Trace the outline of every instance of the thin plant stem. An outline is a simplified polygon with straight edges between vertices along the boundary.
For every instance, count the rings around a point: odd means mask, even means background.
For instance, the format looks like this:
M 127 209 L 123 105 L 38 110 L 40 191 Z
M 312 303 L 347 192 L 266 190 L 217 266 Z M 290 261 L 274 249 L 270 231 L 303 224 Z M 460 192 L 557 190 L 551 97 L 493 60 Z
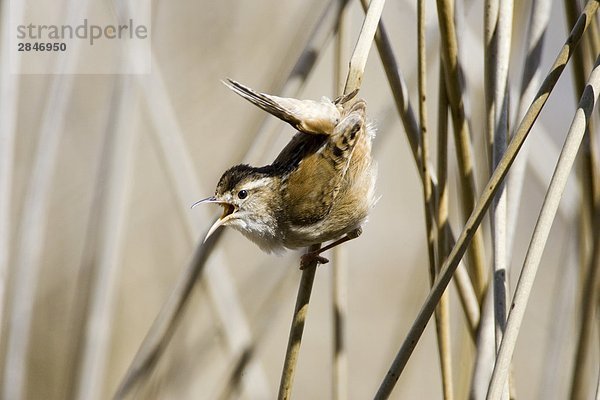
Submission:
M 589 67 L 585 61 L 585 56 L 586 50 L 585 46 L 580 46 L 574 51 L 572 64 L 574 88 L 576 99 L 580 96 L 583 91 L 586 81 L 586 74 L 587 76 L 586 68 L 589 72 Z M 575 25 L 578 16 L 581 12 L 579 2 L 566 0 L 564 2 L 566 22 L 567 22 L 569 29 Z
M 427 69 L 426 54 L 426 40 L 425 36 L 426 30 L 425 21 L 426 13 L 424 0 L 418 0 L 417 5 L 417 21 L 418 69 L 419 117 L 422 159 L 423 190 L 424 210 L 426 226 L 426 236 L 429 265 L 430 285 L 434 282 L 437 272 L 435 251 L 436 245 L 436 226 L 433 220 L 435 212 L 435 201 L 432 190 L 430 168 L 429 143 L 429 135 L 427 129 L 427 106 L 426 73 Z M 445 400 L 453 399 L 452 362 L 450 340 L 448 293 L 444 293 L 435 312 L 436 324 L 436 333 L 442 380 L 442 390 Z
M 439 275 L 387 373 L 375 397 L 377 399 L 385 399 L 389 396 L 410 357 L 451 278 L 473 237 L 474 231 L 481 223 L 494 195 L 499 187 L 499 183 L 503 181 L 519 150 L 526 139 L 531 129 L 571 56 L 573 47 L 578 44 L 590 21 L 599 6 L 599 0 L 590 0 L 584 10 L 559 53 L 553 65 L 521 123 L 507 149 L 477 202 L 473 212 L 464 227 L 456 243 L 443 266 Z
M 348 374 L 346 320 L 348 304 L 347 294 L 348 284 L 348 264 L 346 249 L 342 246 L 338 246 L 333 249 L 332 278 L 332 304 L 333 328 L 332 347 L 333 351 L 332 370 L 332 396 L 333 400 L 348 398 Z M 339 14 L 335 44 L 334 61 L 334 92 L 336 96 L 343 91 L 346 64 L 344 60 L 347 60 L 346 49 L 348 27 L 349 26 L 347 0 L 339 0 Z
M 421 165 L 423 178 L 423 183 L 422 187 L 423 191 L 424 211 L 426 224 L 427 248 L 429 263 L 429 273 L 431 284 L 435 278 L 436 271 L 435 262 L 435 237 L 433 229 L 432 214 L 434 209 L 429 161 L 429 139 L 427 129 L 427 114 L 426 67 L 425 20 L 425 7 L 424 0 L 418 0 L 417 5 L 417 16 L 418 76 L 418 83 L 420 140 L 422 159 Z M 438 347 L 440 339 L 438 336 Z M 439 357 L 442 358 L 441 352 Z
M 596 400 L 600 400 L 600 373 L 599 371 L 597 378 L 595 394 L 594 399 Z
M 440 27 L 441 39 L 441 50 L 446 80 L 446 85 L 453 123 L 461 187 L 461 202 L 464 220 L 471 214 L 474 208 L 477 193 L 475 185 L 474 164 L 470 134 L 469 122 L 467 118 L 463 100 L 464 86 L 460 76 L 460 65 L 458 57 L 458 43 L 454 21 L 454 0 L 437 0 L 438 19 Z M 475 231 L 471 246 L 468 251 L 469 266 L 474 286 L 480 303 L 482 302 L 487 285 L 485 271 L 485 257 L 482 231 Z
M 333 76 L 334 93 L 336 98 L 340 94 L 344 94 L 344 77 L 347 76 L 346 69 L 346 65 L 345 61 L 347 58 L 348 27 L 349 23 L 348 14 L 348 0 L 336 0 L 338 4 L 337 5 L 338 15 L 336 27 Z
M 597 54 L 600 50 L 600 30 L 599 23 L 597 19 L 594 19 L 590 27 L 590 34 L 589 36 L 590 40 L 589 44 L 591 53 L 593 54 Z
M 595 400 L 600 400 L 600 371 L 599 369 L 598 373 L 596 385 L 595 396 Z M 596 321 L 599 334 L 600 336 L 600 298 L 599 296 L 597 303 Z
M 489 379 L 492 373 L 495 359 L 496 349 L 495 342 L 493 289 L 487 292 L 482 306 L 480 323 L 476 343 L 476 352 L 472 370 L 469 397 L 475 399 L 481 399 L 485 397 L 489 383 Z
M 438 85 L 438 95 L 437 158 L 437 175 L 438 179 L 437 204 L 437 232 L 438 240 L 437 245 L 438 263 L 438 267 L 442 265 L 447 256 L 450 246 L 447 228 L 449 224 L 448 189 L 448 104 L 443 67 L 440 61 Z
M 487 122 L 486 126 L 489 152 L 490 172 L 494 170 L 505 151 L 508 139 L 508 76 L 512 22 L 513 4 L 512 0 L 486 0 L 485 8 L 485 90 Z M 507 276 L 508 270 L 507 245 L 507 211 L 506 186 L 502 184 L 493 200 L 490 211 L 490 218 L 492 231 L 493 299 L 495 349 L 498 349 L 504 332 L 507 312 L 506 308 L 508 288 Z M 508 384 L 507 380 L 502 398 L 508 400 L 509 396 Z
M 597 260 L 599 256 L 597 247 L 599 242 L 596 236 L 600 219 L 597 215 L 599 203 L 597 198 L 599 185 L 598 162 L 593 144 L 596 133 L 588 127 L 584 137 L 580 154 L 582 176 L 580 180 L 583 195 L 581 200 L 582 206 L 580 211 L 582 220 L 581 229 L 582 235 L 587 235 L 587 241 L 590 245 L 591 252 L 582 252 L 581 261 L 583 265 L 584 276 L 581 285 L 582 292 L 580 321 L 574 362 L 571 377 L 570 399 L 585 399 L 589 376 L 587 362 L 592 351 L 592 336 L 596 281 L 598 274 Z M 573 72 L 575 94 L 576 98 L 580 97 L 585 83 L 585 77 L 589 52 L 593 46 L 593 41 L 588 34 L 586 40 L 592 45 L 588 47 L 582 47 L 575 52 L 572 66 Z M 567 22 L 570 26 L 574 21 L 574 17 L 579 12 L 577 3 L 565 1 Z M 590 34 L 593 34 L 594 22 L 590 26 Z M 586 241 L 582 241 L 582 249 Z M 591 220 L 589 224 L 584 223 Z
M 332 292 L 333 302 L 332 306 L 333 320 L 333 374 L 332 381 L 333 399 L 348 399 L 348 364 L 347 357 L 347 329 L 346 329 L 348 309 L 348 266 L 347 251 L 343 246 L 338 246 L 333 249 L 334 253 L 332 269 Z
M 437 209 L 437 230 L 438 242 L 437 255 L 438 259 L 436 266 L 438 275 L 441 266 L 445 261 L 450 250 L 454 245 L 454 239 L 449 225 L 448 196 L 448 105 L 443 67 L 440 61 L 439 73 L 438 106 L 438 151 L 437 170 L 438 174 Z M 462 307 L 465 315 L 470 335 L 474 340 L 478 329 L 480 316 L 479 303 L 467 271 L 463 264 L 460 264 L 455 272 L 454 280 Z
M 385 0 L 372 0 L 369 5 L 358 40 L 354 49 L 350 63 L 349 70 L 344 89 L 344 94 L 350 93 L 360 88 L 367 60 L 372 44 L 382 13 L 385 2 Z
M 572 374 L 570 399 L 586 399 L 586 395 L 587 383 L 585 377 L 587 373 L 588 358 L 591 354 L 592 348 L 593 324 L 597 306 L 596 301 L 598 297 L 598 283 L 600 280 L 600 233 L 598 221 L 600 214 L 596 209 L 596 216 L 594 238 L 592 252 L 586 271 L 581 302 L 580 321 L 575 357 Z
M 311 294 L 317 266 L 317 261 L 315 260 L 305 267 L 302 273 L 295 306 L 284 363 L 281 376 L 279 390 L 277 399 L 281 400 L 290 399 L 292 391 L 297 362 L 307 314 Z M 317 251 L 321 246 L 319 244 L 309 247 L 309 252 Z
M 580 221 L 579 230 L 580 241 L 579 254 L 581 266 L 581 289 L 583 293 L 581 308 L 582 312 L 577 334 L 578 339 L 575 354 L 575 363 L 571 373 L 571 387 L 570 395 L 572 399 L 578 400 L 588 397 L 585 392 L 589 382 L 589 372 L 586 367 L 590 351 L 590 321 L 589 308 L 585 303 L 589 301 L 590 289 L 590 283 L 587 279 L 592 271 L 588 269 L 593 265 L 592 257 L 596 254 L 594 237 L 592 233 L 594 229 L 596 196 L 597 176 L 597 163 L 592 144 L 595 140 L 594 131 L 589 128 L 584 137 L 579 159 L 579 167 L 581 191 L 582 195 L 578 212 Z M 580 98 L 585 84 L 585 78 L 589 69 L 590 46 L 582 46 L 574 52 L 572 65 L 573 77 L 573 84 L 575 99 Z M 568 26 L 573 26 L 577 16 L 580 12 L 580 5 L 576 2 L 564 1 L 566 21 Z M 589 34 L 583 40 L 591 43 Z M 593 34 L 594 20 L 589 29 Z
M 496 363 L 487 396 L 488 400 L 494 400 L 500 398 L 505 380 L 508 376 L 510 363 L 529 296 L 547 239 L 568 177 L 596 102 L 600 91 L 600 56 L 599 56 L 585 88 L 559 158 L 535 227 L 512 302 L 511 310 L 507 320 L 506 331 L 499 350 Z
M 450 312 L 449 307 L 449 293 L 445 292 L 440 299 L 439 305 L 436 310 L 436 322 L 441 368 L 444 399 L 454 399 L 453 378 L 452 358 L 451 347 Z M 430 231 L 432 235 L 435 231 L 435 225 L 431 221 Z M 431 243 L 432 256 L 435 256 L 434 250 L 436 243 Z M 436 275 L 440 272 L 438 264 L 434 265 Z M 435 281 L 434 277 L 431 278 L 431 285 Z M 475 327 L 473 330 L 469 329 L 470 333 L 474 331 Z M 465 274 L 464 278 L 469 278 Z
M 599 177 L 598 164 L 592 138 L 595 132 L 588 127 L 582 145 L 580 156 L 582 164 L 582 176 L 580 180 L 583 195 L 581 201 L 583 206 L 580 211 L 581 225 L 581 231 L 583 235 L 587 235 L 587 240 L 583 239 L 582 248 L 587 241 L 590 248 L 590 253 L 585 251 L 581 252 L 581 260 L 584 265 L 581 284 L 582 291 L 577 343 L 571 379 L 571 388 L 570 395 L 572 399 L 583 399 L 587 397 L 588 379 L 590 375 L 587 366 L 590 355 L 593 351 L 592 333 L 597 294 L 597 284 L 599 276 L 600 242 L 600 216 Z M 583 71 L 579 70 L 575 73 L 580 76 Z

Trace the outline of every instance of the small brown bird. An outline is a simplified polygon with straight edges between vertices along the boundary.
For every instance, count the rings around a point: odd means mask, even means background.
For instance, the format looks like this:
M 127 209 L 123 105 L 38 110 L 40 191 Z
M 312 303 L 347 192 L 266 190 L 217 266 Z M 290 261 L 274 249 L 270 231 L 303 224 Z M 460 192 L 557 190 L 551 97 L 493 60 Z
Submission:
M 282 98 L 257 92 L 233 80 L 224 83 L 234 91 L 257 106 L 290 124 L 299 131 L 284 148 L 272 164 L 261 167 L 238 165 L 227 170 L 219 180 L 214 196 L 198 201 L 194 205 L 205 203 L 218 203 L 225 211 L 209 230 L 207 238 L 220 226 L 231 226 L 239 231 L 267 252 L 279 252 L 286 248 L 293 249 L 334 240 L 331 244 L 315 252 L 305 254 L 302 258 L 301 269 L 314 259 L 321 263 L 329 262 L 320 253 L 346 241 L 356 238 L 361 234 L 363 225 L 374 202 L 374 189 L 376 178 L 376 167 L 371 157 L 371 143 L 375 130 L 366 123 L 366 103 L 362 100 L 351 101 L 356 92 L 332 101 L 324 97 L 319 101 Z

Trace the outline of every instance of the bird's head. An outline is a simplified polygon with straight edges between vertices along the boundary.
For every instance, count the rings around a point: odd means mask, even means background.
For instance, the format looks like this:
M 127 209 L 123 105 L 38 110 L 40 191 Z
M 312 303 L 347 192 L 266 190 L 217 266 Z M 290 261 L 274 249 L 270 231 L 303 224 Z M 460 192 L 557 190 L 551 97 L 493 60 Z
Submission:
M 278 184 L 278 180 L 271 167 L 258 168 L 245 165 L 237 165 L 226 171 L 219 180 L 214 196 L 196 202 L 193 206 L 206 203 L 215 203 L 223 207 L 223 215 L 212 225 L 207 234 L 205 240 L 221 226 L 231 226 L 255 240 L 265 239 L 276 234 L 277 211 L 280 206 Z

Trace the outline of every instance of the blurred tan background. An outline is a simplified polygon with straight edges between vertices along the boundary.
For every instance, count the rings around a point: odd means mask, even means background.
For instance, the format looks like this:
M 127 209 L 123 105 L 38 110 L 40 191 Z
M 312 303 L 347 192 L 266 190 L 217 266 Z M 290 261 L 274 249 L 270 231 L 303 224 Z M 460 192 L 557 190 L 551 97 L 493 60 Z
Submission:
M 2 359 L 7 361 L 12 349 L 25 348 L 22 399 L 110 398 L 213 216 L 219 212 L 216 207 L 188 208 L 196 200 L 211 195 L 223 170 L 243 160 L 254 165 L 269 164 L 294 132 L 277 122 L 274 142 L 265 141 L 243 159 L 265 115 L 226 89 L 219 80 L 230 77 L 266 93 L 280 88 L 327 2 L 314 1 L 240 1 L 152 2 L 152 72 L 147 75 L 8 75 L 3 59 L 4 88 L 2 118 L 14 117 L 14 155 L 3 165 L 11 180 L 2 197 L 10 212 L 1 222 L 7 230 L 7 256 L 2 337 Z M 429 290 L 421 184 L 377 54 L 372 50 L 360 93 L 379 129 L 374 150 L 379 167 L 378 194 L 382 196 L 360 238 L 342 247 L 347 257 L 348 305 L 348 390 L 350 399 L 372 398 Z M 252 376 L 232 398 L 275 398 L 299 279 L 297 252 L 280 257 L 265 254 L 235 231 L 226 230 L 218 252 L 208 261 L 207 278 L 198 282 L 181 323 L 152 376 L 136 392 L 135 399 L 212 399 L 224 379 L 233 351 L 248 340 L 257 342 L 252 362 L 242 376 Z M 578 269 L 573 232 L 580 188 L 574 182 L 569 187 L 544 256 L 515 353 L 513 370 L 519 399 L 561 399 L 567 397 L 569 380 L 560 367 L 572 364 Z M 567 70 L 530 137 L 531 151 L 512 261 L 511 282 L 514 286 L 556 156 L 574 111 L 571 77 Z M 318 267 L 293 393 L 296 399 L 325 399 L 331 397 L 332 317 L 331 294 L 331 264 Z M 478 189 L 486 182 L 482 113 L 483 96 L 482 6 L 477 1 L 458 2 L 466 26 L 459 39 L 465 62 L 478 166 Z M 442 398 L 434 326 L 431 322 L 393 393 L 393 399 Z M 401 69 L 407 80 L 412 101 L 416 100 L 416 2 L 387 1 L 383 16 Z M 454 288 L 450 285 L 456 398 L 467 398 L 471 360 L 474 350 Z M 303 98 L 333 97 L 333 42 L 328 41 L 302 93 Z M 513 94 L 519 88 L 528 1 L 516 4 L 511 74 Z M 432 111 L 437 100 L 438 32 L 434 2 L 428 2 L 429 96 Z M 547 71 L 566 35 L 561 6 L 557 3 L 546 38 L 542 71 Z M 357 2 L 351 2 L 349 40 L 353 46 L 364 15 Z M 459 232 L 456 177 L 450 176 L 453 231 Z M 27 297 L 26 288 L 31 291 L 30 312 L 14 316 L 18 299 Z M 44 164 L 46 143 L 56 143 L 55 155 Z M 4 387 L 16 383 L 6 380 L 15 364 L 3 364 Z M 56 2 L 55 11 L 66 12 L 70 1 Z M 31 276 L 17 277 L 24 267 L 31 268 Z M 593 354 L 592 374 L 598 367 L 598 355 Z M 489 245 L 489 223 L 485 222 L 485 236 Z M 36 176 L 48 176 L 42 183 L 31 180 Z M 15 337 L 15 326 L 28 328 Z M 435 118 L 431 118 L 430 131 L 435 132 Z M 34 8 L 34 0 L 19 0 Z M 19 320 L 30 315 L 31 325 Z M 455 163 L 452 143 L 450 162 Z

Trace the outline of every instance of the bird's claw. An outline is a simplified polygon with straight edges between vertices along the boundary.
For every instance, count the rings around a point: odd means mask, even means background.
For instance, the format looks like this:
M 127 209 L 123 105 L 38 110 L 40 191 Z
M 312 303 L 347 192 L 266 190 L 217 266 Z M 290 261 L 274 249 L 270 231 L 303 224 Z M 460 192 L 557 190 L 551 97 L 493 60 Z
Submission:
M 329 260 L 328 259 L 317 254 L 311 253 L 307 253 L 301 256 L 300 270 L 303 270 L 309 266 L 313 263 L 320 264 L 325 264 L 329 262 Z

